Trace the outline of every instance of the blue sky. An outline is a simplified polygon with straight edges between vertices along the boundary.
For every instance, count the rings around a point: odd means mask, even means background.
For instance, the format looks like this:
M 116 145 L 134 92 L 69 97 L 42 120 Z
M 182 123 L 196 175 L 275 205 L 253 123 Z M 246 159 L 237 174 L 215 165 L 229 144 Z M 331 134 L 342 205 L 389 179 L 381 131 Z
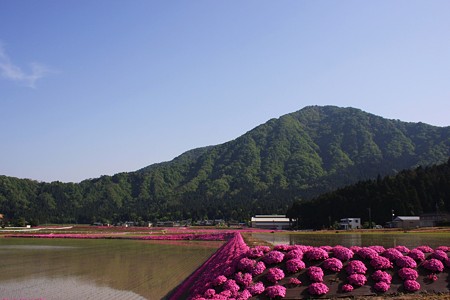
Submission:
M 192 148 L 223 143 L 239 136 L 272 118 L 296 111 L 308 105 L 323 105 L 352 106 L 387 118 L 445 126 L 450 126 L 450 1 L 381 1 L 232 1 L 121 1 L 107 0 L 85 1 L 48 1 L 2 0 L 0 8 L 0 174 L 43 181 L 77 181 L 138 169 L 153 163 L 169 160 Z

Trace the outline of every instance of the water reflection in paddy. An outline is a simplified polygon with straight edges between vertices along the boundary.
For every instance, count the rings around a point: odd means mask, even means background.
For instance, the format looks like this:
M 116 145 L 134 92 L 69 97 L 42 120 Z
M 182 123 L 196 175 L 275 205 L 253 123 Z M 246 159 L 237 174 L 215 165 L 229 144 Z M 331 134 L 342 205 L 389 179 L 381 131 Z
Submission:
M 0 296 L 10 298 L 47 299 L 160 299 L 180 283 L 209 257 L 223 242 L 199 242 L 163 243 L 144 241 L 120 240 L 93 240 L 0 238 Z

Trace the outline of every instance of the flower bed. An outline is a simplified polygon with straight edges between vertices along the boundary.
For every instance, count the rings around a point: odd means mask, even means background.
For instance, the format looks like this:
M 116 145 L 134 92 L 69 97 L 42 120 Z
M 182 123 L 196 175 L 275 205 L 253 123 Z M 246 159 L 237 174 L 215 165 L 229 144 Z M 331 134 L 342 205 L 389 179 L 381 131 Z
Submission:
M 198 288 L 196 293 L 191 293 L 191 299 L 199 300 L 208 299 L 250 299 L 279 299 L 286 298 L 295 299 L 308 298 L 316 296 L 334 297 L 372 295 L 374 293 L 382 295 L 401 292 L 408 293 L 420 292 L 439 291 L 438 282 L 448 292 L 446 280 L 448 271 L 449 260 L 444 250 L 448 250 L 447 246 L 442 246 L 438 250 L 431 250 L 424 246 L 411 250 L 402 246 L 386 249 L 380 246 L 346 248 L 342 246 L 329 247 L 331 246 L 318 247 L 290 245 L 278 245 L 272 249 L 255 247 L 240 253 L 244 253 L 235 258 L 234 269 L 230 268 L 214 273 L 218 276 L 206 276 L 213 284 L 209 284 L 207 280 L 201 282 L 202 288 Z M 427 251 L 426 256 L 422 250 Z

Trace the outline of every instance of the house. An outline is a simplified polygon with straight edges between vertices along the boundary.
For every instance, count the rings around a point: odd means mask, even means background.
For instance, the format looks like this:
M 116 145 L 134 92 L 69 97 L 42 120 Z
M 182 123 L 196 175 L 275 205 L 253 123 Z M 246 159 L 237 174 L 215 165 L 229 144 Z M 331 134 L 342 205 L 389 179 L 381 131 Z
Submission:
M 392 227 L 397 228 L 404 228 L 402 229 L 415 228 L 420 227 L 420 217 L 418 216 L 398 216 L 390 223 L 392 223 Z
M 339 224 L 340 228 L 340 229 L 347 230 L 356 229 L 360 229 L 361 227 L 361 219 L 359 218 L 343 218 L 345 219 L 341 219 Z
M 256 216 L 251 218 L 251 225 L 253 228 L 270 229 L 275 229 L 279 230 L 286 229 L 290 229 L 291 225 L 290 219 L 288 218 L 284 215 L 254 215 Z

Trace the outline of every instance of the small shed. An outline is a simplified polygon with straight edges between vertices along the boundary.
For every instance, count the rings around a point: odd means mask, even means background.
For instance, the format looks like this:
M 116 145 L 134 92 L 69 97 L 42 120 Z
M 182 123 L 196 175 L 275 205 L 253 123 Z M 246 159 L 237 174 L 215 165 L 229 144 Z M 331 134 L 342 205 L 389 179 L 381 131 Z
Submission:
M 392 227 L 397 228 L 401 228 L 405 229 L 414 228 L 420 227 L 420 217 L 418 216 L 397 216 L 392 222 Z

